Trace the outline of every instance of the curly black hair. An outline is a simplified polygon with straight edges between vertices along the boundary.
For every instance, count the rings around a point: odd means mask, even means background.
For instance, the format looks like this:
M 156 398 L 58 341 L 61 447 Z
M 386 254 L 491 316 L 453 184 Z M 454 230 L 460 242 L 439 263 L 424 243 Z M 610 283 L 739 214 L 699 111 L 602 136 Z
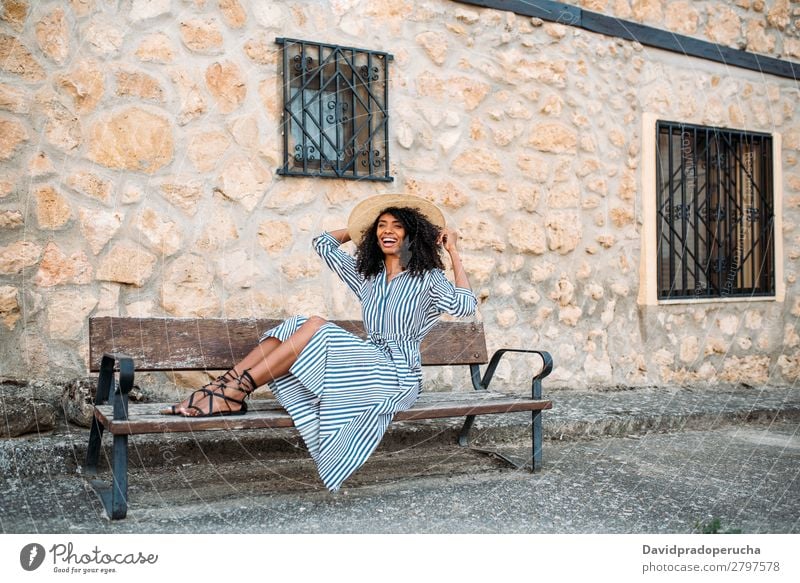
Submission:
M 356 270 L 366 278 L 378 275 L 384 267 L 384 256 L 377 238 L 377 227 L 380 217 L 386 213 L 390 214 L 402 223 L 405 230 L 405 241 L 408 246 L 404 263 L 404 268 L 412 275 L 421 275 L 435 268 L 444 269 L 441 254 L 441 248 L 437 242 L 440 234 L 440 229 L 429 221 L 418 210 L 407 207 L 389 207 L 380 212 L 373 223 L 365 232 L 362 240 L 356 251 Z

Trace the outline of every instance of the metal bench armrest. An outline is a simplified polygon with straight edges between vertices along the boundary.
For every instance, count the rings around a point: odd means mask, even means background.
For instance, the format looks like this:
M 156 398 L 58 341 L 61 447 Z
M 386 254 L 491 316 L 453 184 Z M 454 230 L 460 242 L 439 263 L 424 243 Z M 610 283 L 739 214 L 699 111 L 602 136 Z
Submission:
M 114 419 L 127 419 L 127 397 L 133 386 L 134 376 L 134 365 L 132 357 L 124 354 L 105 353 L 102 357 L 95 400 L 95 405 L 105 404 L 112 396 L 112 387 L 116 387 L 113 393 Z M 118 363 L 119 373 L 119 383 L 114 382 L 115 363 Z
M 542 394 L 541 381 L 552 372 L 553 364 L 553 360 L 550 354 L 545 351 L 507 348 L 497 350 L 492 356 L 485 372 L 480 382 L 480 388 L 488 390 L 490 384 L 496 369 L 502 357 L 507 353 L 519 353 L 536 354 L 540 356 L 543 362 L 542 370 L 532 378 L 532 397 L 535 399 L 542 399 Z

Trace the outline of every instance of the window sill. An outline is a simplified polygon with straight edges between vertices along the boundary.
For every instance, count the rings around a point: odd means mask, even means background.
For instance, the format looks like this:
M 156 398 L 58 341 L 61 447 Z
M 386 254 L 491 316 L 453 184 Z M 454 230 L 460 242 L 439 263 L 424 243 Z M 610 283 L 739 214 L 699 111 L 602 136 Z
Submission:
M 740 297 L 700 298 L 696 299 L 692 298 L 687 298 L 664 300 L 658 300 L 655 306 L 682 305 L 711 304 L 751 303 L 758 302 L 776 302 L 780 301 L 777 296 L 757 296 L 753 297 Z

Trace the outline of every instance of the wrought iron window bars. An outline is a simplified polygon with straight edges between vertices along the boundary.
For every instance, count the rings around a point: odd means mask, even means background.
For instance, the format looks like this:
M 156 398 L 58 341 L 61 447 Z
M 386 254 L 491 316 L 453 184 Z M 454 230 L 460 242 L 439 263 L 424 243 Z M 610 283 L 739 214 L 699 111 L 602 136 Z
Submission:
M 656 167 L 657 183 L 658 299 L 769 296 L 775 294 L 772 138 L 766 134 L 659 121 L 657 125 Z
M 277 37 L 276 42 L 282 46 L 283 69 L 283 111 L 282 115 L 283 163 L 278 174 L 294 176 L 311 176 L 367 180 L 390 181 L 388 142 L 388 66 L 393 57 L 389 53 Z

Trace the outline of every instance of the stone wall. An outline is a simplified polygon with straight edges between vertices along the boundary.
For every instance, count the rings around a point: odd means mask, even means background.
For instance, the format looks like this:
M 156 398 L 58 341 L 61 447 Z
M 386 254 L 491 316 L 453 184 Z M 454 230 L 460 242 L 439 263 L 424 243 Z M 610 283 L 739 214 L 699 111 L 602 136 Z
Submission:
M 406 190 L 438 202 L 462 234 L 461 247 L 493 350 L 505 345 L 549 348 L 558 364 L 550 386 L 585 387 L 666 383 L 793 383 L 800 378 L 800 295 L 796 278 L 800 247 L 799 92 L 790 81 L 660 51 L 557 24 L 443 0 L 412 1 L 78 0 L 58 2 L 0 1 L 0 377 L 67 378 L 85 375 L 89 315 L 278 317 L 299 313 L 358 318 L 357 304 L 311 252 L 310 240 L 321 229 L 341 227 L 354 202 L 373 193 Z M 641 122 L 644 111 L 675 120 L 783 133 L 786 301 L 641 307 L 637 302 L 641 224 Z M 279 176 L 281 96 L 277 36 L 351 45 L 391 53 L 391 184 Z M 691 2 L 700 26 L 716 8 L 768 20 L 780 0 L 757 9 L 755 2 Z M 679 2 L 634 2 L 629 9 L 651 24 L 649 5 L 668 15 Z M 501 366 L 498 377 L 524 383 L 529 374 L 524 359 Z M 778 52 L 792 39 L 789 22 L 772 30 Z M 617 11 L 628 2 L 585 1 L 584 7 Z M 430 371 L 430 386 L 452 381 L 453 370 Z
M 579 6 L 585 9 L 648 25 L 750 52 L 794 60 L 800 59 L 800 3 L 796 0 L 731 0 L 727 1 L 705 0 L 574 0 L 563 3 Z

